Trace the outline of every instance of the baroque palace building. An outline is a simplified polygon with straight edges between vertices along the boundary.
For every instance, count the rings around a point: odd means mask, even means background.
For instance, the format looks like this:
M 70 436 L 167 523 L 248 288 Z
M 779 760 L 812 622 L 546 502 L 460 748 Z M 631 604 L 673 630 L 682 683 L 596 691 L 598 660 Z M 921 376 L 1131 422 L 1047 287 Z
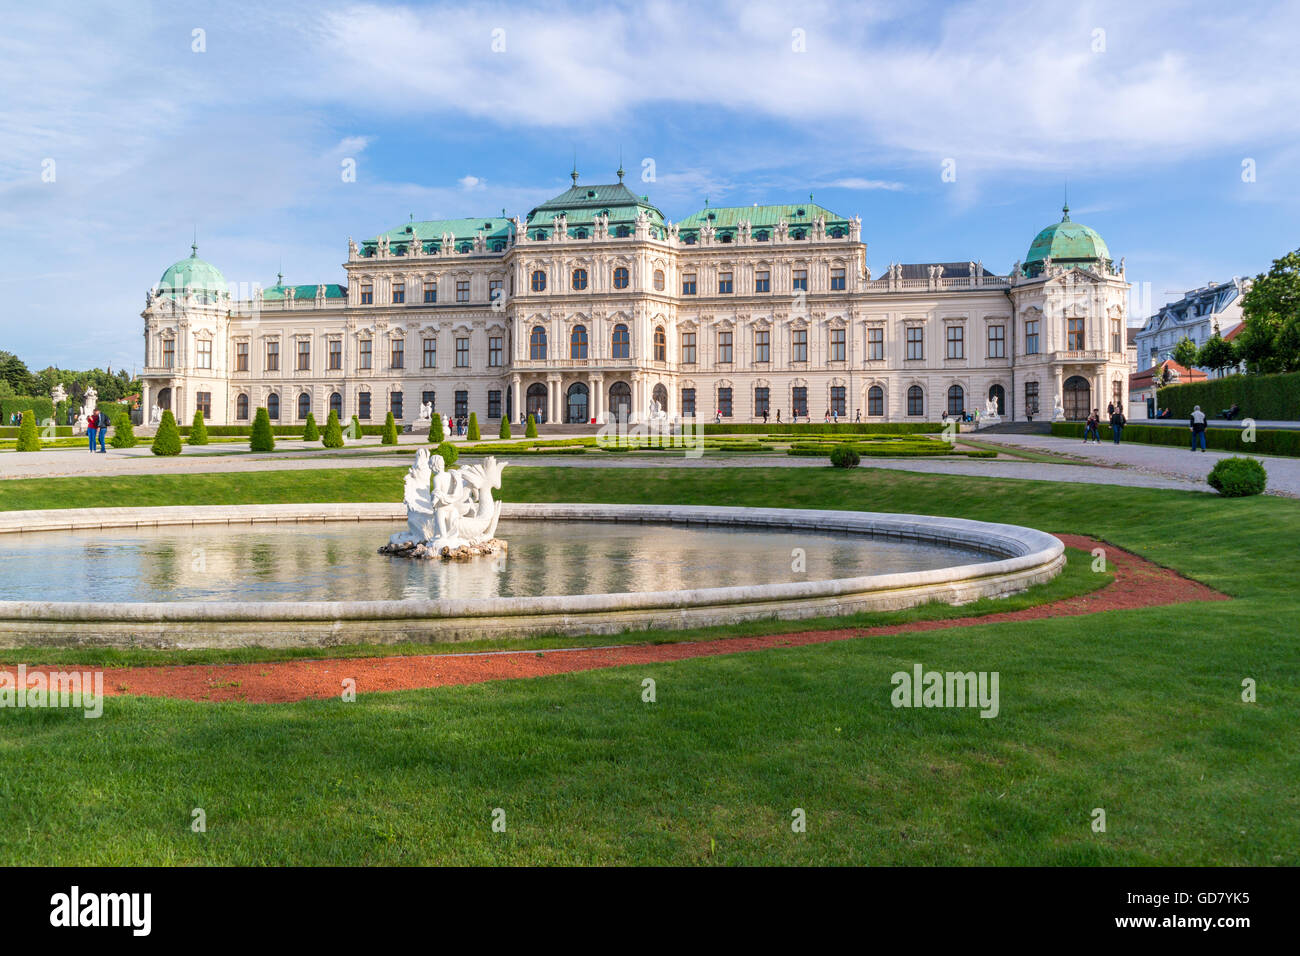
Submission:
M 246 423 L 262 405 L 279 424 L 297 424 L 311 411 L 322 422 L 330 410 L 365 421 L 416 421 L 425 402 L 445 417 L 477 413 L 482 421 L 533 414 L 539 422 L 638 421 L 655 400 L 672 417 L 748 421 L 768 416 L 926 422 L 984 407 L 989 398 L 1012 420 L 1051 417 L 1057 405 L 1072 420 L 1112 401 L 1127 408 L 1127 281 L 1098 233 L 1064 215 L 1034 238 L 1024 262 L 1001 276 L 972 261 L 894 264 L 881 276 L 870 275 L 859 217 L 846 219 L 814 203 L 705 208 L 675 224 L 624 184 L 621 168 L 616 184 L 574 186 L 520 219 L 504 216 L 411 222 L 360 243 L 349 240 L 345 283 L 275 285 L 238 300 L 217 268 L 193 254 L 168 268 L 145 302 L 144 407 L 171 408 L 183 424 L 200 408 L 212 424 Z

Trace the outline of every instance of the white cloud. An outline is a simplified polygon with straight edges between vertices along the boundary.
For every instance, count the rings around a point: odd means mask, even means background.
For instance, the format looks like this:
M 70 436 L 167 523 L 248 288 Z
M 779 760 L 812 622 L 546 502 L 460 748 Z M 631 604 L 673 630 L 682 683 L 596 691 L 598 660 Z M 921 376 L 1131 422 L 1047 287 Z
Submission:
M 838 188 L 867 191 L 873 190 L 899 191 L 906 188 L 905 184 L 896 181 L 848 177 L 835 180 L 824 185 L 830 188 Z
M 477 191 L 486 189 L 486 180 L 470 175 L 466 175 L 458 180 L 460 187 L 465 191 Z

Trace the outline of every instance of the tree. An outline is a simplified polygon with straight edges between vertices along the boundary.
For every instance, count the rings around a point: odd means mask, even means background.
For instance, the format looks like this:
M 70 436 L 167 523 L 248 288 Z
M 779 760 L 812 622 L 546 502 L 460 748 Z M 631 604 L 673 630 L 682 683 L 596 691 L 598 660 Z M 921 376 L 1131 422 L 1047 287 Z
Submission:
M 478 442 L 481 438 L 476 412 L 471 412 L 467 429 L 467 440 Z
M 327 448 L 339 448 L 344 447 L 344 439 L 337 413 L 331 409 L 322 439 L 323 446 Z
M 499 432 L 499 438 L 504 439 L 509 439 L 512 437 L 509 419 L 505 416 L 502 416 Z
M 37 386 L 36 380 L 23 361 L 11 352 L 0 352 L 0 378 L 8 383 L 16 395 L 31 395 L 35 393 Z
M 398 434 L 395 419 L 393 414 L 390 410 L 386 416 L 381 439 L 381 444 L 388 445 L 396 445 L 398 442 Z
M 269 411 L 264 407 L 258 407 L 250 435 L 250 450 L 256 452 L 269 452 L 274 450 L 275 440 L 269 417 Z
M 181 437 L 172 410 L 166 409 L 163 414 L 151 447 L 153 454 L 160 456 L 173 456 L 180 455 L 182 450 Z
M 1234 343 L 1223 339 L 1218 331 L 1203 344 L 1198 353 L 1196 361 L 1199 367 L 1217 371 L 1234 367 L 1239 364 L 1240 360 L 1237 349 Z
M 41 450 L 42 446 L 36 426 L 36 415 L 31 409 L 22 413 L 22 421 L 16 447 L 18 452 L 32 452 Z
M 203 413 L 201 410 L 196 410 L 194 415 L 188 440 L 188 444 L 195 446 L 207 445 L 209 442 L 209 438 Z
M 526 424 L 525 437 L 530 438 L 537 438 L 538 434 L 534 415 L 528 414 Z
M 129 413 L 119 411 L 113 420 L 113 434 L 108 443 L 117 448 L 123 448 L 134 447 L 138 444 L 138 440 L 134 433 Z
M 309 442 L 314 442 L 320 440 L 320 433 L 313 413 L 309 411 L 306 419 L 302 441 Z
M 1237 340 L 1240 358 L 1245 361 L 1248 371 L 1254 373 L 1280 373 L 1300 370 L 1300 248 L 1274 261 L 1268 273 L 1258 275 L 1242 300 L 1244 328 Z
M 431 420 L 429 435 L 429 440 L 431 444 L 441 444 L 445 437 L 443 423 L 440 414 L 434 413 Z
M 1175 345 L 1171 354 L 1172 360 L 1186 368 L 1190 369 L 1195 367 L 1198 355 L 1198 350 L 1193 340 L 1184 335 Z
M 351 417 L 345 437 L 351 440 L 357 440 L 361 438 L 363 434 L 362 427 L 356 414 Z

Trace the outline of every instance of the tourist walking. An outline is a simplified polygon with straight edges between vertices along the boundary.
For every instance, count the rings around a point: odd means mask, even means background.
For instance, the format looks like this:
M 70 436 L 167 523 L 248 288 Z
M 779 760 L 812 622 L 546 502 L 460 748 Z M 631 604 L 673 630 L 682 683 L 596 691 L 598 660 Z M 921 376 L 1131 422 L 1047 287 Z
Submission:
M 89 447 L 89 451 L 93 454 L 96 450 L 96 444 L 98 424 L 98 412 L 92 412 L 87 420 L 87 432 Z
M 1112 403 L 1109 421 L 1112 433 L 1113 444 L 1118 445 L 1121 443 L 1121 436 L 1123 428 L 1126 424 L 1126 418 Z
M 1199 445 L 1201 452 L 1206 452 L 1206 416 L 1197 404 L 1190 417 L 1191 439 L 1191 449 L 1194 453 Z
M 1098 410 L 1094 409 L 1086 420 L 1084 443 L 1089 443 L 1090 439 L 1094 443 L 1100 443 L 1099 432 L 1099 415 Z

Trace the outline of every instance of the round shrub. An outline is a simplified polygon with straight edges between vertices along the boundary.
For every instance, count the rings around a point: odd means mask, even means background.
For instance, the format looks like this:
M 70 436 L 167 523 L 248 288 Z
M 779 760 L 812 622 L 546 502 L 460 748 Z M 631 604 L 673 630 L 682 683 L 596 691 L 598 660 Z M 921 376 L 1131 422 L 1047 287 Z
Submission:
M 467 430 L 467 440 L 472 441 L 477 441 L 481 440 L 480 431 L 478 421 L 476 416 L 476 412 L 471 412 Z
M 499 438 L 507 440 L 512 437 L 509 419 L 503 415 L 499 430 Z
M 429 434 L 429 441 L 433 444 L 440 444 L 444 442 L 445 436 L 442 419 L 439 413 L 434 413 L 432 417 Z
M 256 452 L 269 452 L 274 450 L 275 442 L 268 411 L 264 406 L 257 409 L 250 436 L 250 450 Z
M 303 436 L 303 441 L 308 442 L 314 442 L 320 440 L 320 433 L 313 413 L 309 411 L 306 418 Z
M 448 468 L 454 467 L 459 455 L 458 449 L 452 444 L 448 442 L 444 442 L 436 448 L 434 453 L 441 457 Z
M 180 455 L 182 450 L 180 434 L 172 410 L 166 409 L 163 414 L 151 447 L 153 454 L 160 456 L 173 456 Z
M 119 412 L 113 420 L 113 434 L 108 443 L 116 448 L 125 448 L 137 446 L 138 440 L 134 433 L 129 413 Z
M 1258 460 L 1247 457 L 1231 457 L 1220 460 L 1213 468 L 1207 477 L 1207 483 L 1225 497 L 1242 497 L 1260 494 L 1265 490 L 1267 478 L 1266 470 Z
M 27 452 L 40 451 L 42 446 L 36 426 L 36 415 L 31 409 L 22 413 L 22 421 L 16 447 L 18 452 Z
M 838 468 L 855 468 L 859 466 L 861 458 L 857 450 L 852 445 L 842 444 L 831 450 L 830 459 L 832 466 Z
M 344 447 L 344 438 L 337 413 L 331 409 L 321 442 L 325 448 L 339 448 Z
M 386 416 L 385 422 L 382 433 L 381 444 L 388 445 L 396 445 L 398 442 L 398 434 L 395 419 L 393 414 L 390 410 Z
M 534 415 L 528 414 L 526 424 L 525 437 L 530 438 L 537 438 L 538 434 Z
M 201 410 L 196 410 L 193 420 L 188 440 L 188 444 L 193 445 L 207 445 L 209 442 L 209 438 L 204 417 Z

